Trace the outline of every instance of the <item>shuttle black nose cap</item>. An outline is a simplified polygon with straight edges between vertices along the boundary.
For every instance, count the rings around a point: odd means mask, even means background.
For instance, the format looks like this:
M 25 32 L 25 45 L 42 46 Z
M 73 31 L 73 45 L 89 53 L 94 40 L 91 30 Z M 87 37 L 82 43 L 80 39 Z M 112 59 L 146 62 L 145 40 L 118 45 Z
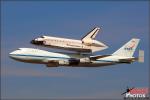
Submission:
M 35 44 L 35 40 L 31 40 L 30 42 L 31 44 Z
M 41 41 L 31 40 L 30 43 L 36 45 L 43 45 L 43 41 Z

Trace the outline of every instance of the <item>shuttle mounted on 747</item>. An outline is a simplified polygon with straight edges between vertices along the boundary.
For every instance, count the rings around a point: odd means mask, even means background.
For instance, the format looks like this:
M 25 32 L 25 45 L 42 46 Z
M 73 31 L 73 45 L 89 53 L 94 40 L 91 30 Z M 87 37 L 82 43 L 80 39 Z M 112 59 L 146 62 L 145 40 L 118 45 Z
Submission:
M 113 54 L 105 55 L 99 55 L 93 56 L 78 54 L 77 53 L 73 54 L 58 53 L 50 52 L 42 50 L 29 48 L 20 48 L 14 51 L 9 54 L 11 58 L 16 60 L 19 61 L 26 62 L 30 63 L 43 64 L 47 65 L 47 67 L 54 67 L 63 66 L 80 67 L 99 67 L 109 65 L 120 64 L 124 63 L 129 64 L 133 62 L 139 60 L 137 61 L 143 62 L 144 60 L 144 52 L 140 50 L 139 57 L 133 57 L 134 52 L 137 47 L 140 40 L 135 38 L 133 38 L 119 49 L 115 52 Z
M 35 45 L 45 46 L 50 48 L 54 48 L 67 50 L 74 51 L 80 53 L 92 53 L 98 51 L 104 50 L 105 49 L 109 47 L 107 46 L 103 43 L 97 40 L 95 40 L 95 38 L 98 33 L 100 29 L 99 27 L 96 27 L 86 35 L 80 40 L 70 39 L 57 37 L 47 36 L 42 36 L 32 40 L 31 43 Z

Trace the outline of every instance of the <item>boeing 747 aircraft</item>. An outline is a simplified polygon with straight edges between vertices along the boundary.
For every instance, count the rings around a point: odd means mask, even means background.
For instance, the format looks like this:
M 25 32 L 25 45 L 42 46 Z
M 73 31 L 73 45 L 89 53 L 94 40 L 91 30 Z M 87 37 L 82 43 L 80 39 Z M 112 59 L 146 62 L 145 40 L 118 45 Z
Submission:
M 70 54 L 58 53 L 50 52 L 42 50 L 29 48 L 20 48 L 10 53 L 10 56 L 11 58 L 16 60 L 19 61 L 31 63 L 44 64 L 48 66 L 46 67 L 53 67 L 64 66 L 81 67 L 97 67 L 109 65 L 120 64 L 124 63 L 129 64 L 133 62 L 138 60 L 142 62 L 144 61 L 144 52 L 139 53 L 140 56 L 138 58 L 134 57 L 133 56 L 134 53 L 136 48 L 137 48 L 139 41 L 139 39 L 132 38 L 128 43 L 127 43 L 115 52 L 113 54 L 107 55 L 101 55 L 91 56 L 79 54 L 74 55 Z
M 45 46 L 51 48 L 55 48 L 74 51 L 81 53 L 89 53 L 103 50 L 109 47 L 106 46 L 106 45 L 99 41 L 95 40 L 94 40 L 98 32 L 99 32 L 100 28 L 97 27 L 95 28 L 80 40 L 71 39 L 63 38 L 48 36 L 42 36 L 31 41 L 32 44 L 37 45 Z

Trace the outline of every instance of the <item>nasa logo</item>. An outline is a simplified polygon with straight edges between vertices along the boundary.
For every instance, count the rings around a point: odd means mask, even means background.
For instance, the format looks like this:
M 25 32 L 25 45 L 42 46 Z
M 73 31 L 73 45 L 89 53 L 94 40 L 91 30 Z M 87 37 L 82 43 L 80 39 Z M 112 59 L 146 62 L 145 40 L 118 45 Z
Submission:
M 127 50 L 133 50 L 133 49 L 135 46 L 135 41 L 131 41 L 131 45 L 128 46 L 123 49 Z
M 133 50 L 133 48 L 126 48 L 128 47 L 124 48 L 126 50 Z

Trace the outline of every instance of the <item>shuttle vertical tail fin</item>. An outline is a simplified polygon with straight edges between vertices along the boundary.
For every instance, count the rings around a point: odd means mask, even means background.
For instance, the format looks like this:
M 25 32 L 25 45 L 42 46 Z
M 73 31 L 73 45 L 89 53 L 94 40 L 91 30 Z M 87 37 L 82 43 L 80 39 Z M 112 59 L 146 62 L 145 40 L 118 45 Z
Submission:
M 141 39 L 132 38 L 134 39 L 132 39 L 128 42 L 115 52 L 111 55 L 115 55 L 128 57 L 132 57 L 135 51 L 135 50 L 137 47 L 140 40 Z
M 87 41 L 89 39 L 94 39 L 99 31 L 101 29 L 99 27 L 95 27 L 93 30 L 88 33 L 86 33 L 88 34 L 84 36 L 81 40 L 83 41 Z

